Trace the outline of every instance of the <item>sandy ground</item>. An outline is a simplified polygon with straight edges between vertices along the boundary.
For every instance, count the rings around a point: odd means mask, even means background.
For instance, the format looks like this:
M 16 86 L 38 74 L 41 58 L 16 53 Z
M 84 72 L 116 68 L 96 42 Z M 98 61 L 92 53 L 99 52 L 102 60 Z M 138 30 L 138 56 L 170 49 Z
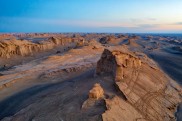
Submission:
M 102 120 L 101 114 L 105 112 L 106 108 L 104 104 L 100 104 L 90 110 L 82 110 L 81 107 L 83 103 L 88 97 L 88 93 L 95 83 L 100 83 L 108 94 L 121 96 L 113 86 L 112 77 L 106 75 L 102 77 L 98 77 L 94 76 L 95 74 L 96 63 L 99 59 L 103 50 L 103 48 L 112 45 L 112 40 L 109 44 L 105 44 L 99 49 L 92 46 L 87 46 L 75 49 L 72 49 L 68 51 L 63 53 L 55 54 L 57 49 L 46 53 L 35 56 L 29 57 L 22 57 L 25 63 L 22 63 L 21 59 L 14 59 L 16 61 L 10 69 L 0 71 L 1 76 L 0 77 L 0 84 L 4 84 L 8 83 L 7 87 L 0 90 L 0 119 L 4 121 L 8 121 L 12 119 L 14 121 L 30 120 L 43 121 L 51 121 L 49 120 L 59 121 L 64 119 L 69 121 L 82 120 L 98 121 Z M 171 44 L 165 41 L 153 40 L 155 41 L 144 40 L 143 38 L 138 40 L 128 42 L 127 39 L 119 39 L 113 44 L 125 44 L 132 50 L 136 52 L 141 52 L 145 53 L 156 62 L 162 70 L 178 83 L 182 86 L 182 54 L 179 50 L 175 50 L 171 47 L 179 45 Z M 179 121 L 181 120 L 182 116 L 182 106 L 179 106 L 177 116 Z M 13 58 L 8 62 L 13 64 Z M 1 59 L 1 62 L 6 63 L 5 60 Z M 99 40 L 96 36 L 93 37 Z M 90 39 L 94 38 L 89 36 Z M 58 50 L 62 50 L 60 47 Z M 159 44 L 155 43 L 158 42 Z

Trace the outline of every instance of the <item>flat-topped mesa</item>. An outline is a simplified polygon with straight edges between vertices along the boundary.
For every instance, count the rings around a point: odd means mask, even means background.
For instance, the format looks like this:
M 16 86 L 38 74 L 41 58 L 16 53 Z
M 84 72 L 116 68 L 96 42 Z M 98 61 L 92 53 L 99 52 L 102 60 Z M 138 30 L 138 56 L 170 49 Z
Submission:
M 118 48 L 111 48 L 105 49 L 102 55 L 100 60 L 98 61 L 97 66 L 96 74 L 108 73 L 113 75 L 115 80 L 114 83 L 117 89 L 122 92 L 126 98 L 125 102 L 126 101 L 129 102 L 133 108 L 132 110 L 136 110 L 138 112 L 142 115 L 144 119 L 152 121 L 163 121 L 163 120 L 167 121 L 174 120 L 175 118 L 174 112 L 175 112 L 177 105 L 181 102 L 181 98 L 180 93 L 181 88 L 176 85 L 176 86 L 172 85 L 174 82 L 168 77 L 159 69 L 154 68 L 150 65 L 151 61 L 147 57 L 143 58 L 137 56 L 133 53 L 121 46 Z M 123 114 L 122 110 L 121 112 L 118 112 L 118 115 Z M 107 112 L 113 113 L 112 110 Z M 107 118 L 107 115 L 103 115 L 106 116 Z M 148 62 L 145 61 L 148 60 Z
M 137 57 L 133 55 L 132 54 L 127 52 L 127 53 L 117 50 L 115 50 L 105 49 L 102 55 L 100 60 L 98 61 L 97 66 L 96 74 L 100 74 L 105 72 L 110 73 L 114 76 L 116 82 L 117 81 L 121 81 L 127 74 L 129 70 L 129 69 L 134 68 L 138 69 L 141 65 L 141 60 Z

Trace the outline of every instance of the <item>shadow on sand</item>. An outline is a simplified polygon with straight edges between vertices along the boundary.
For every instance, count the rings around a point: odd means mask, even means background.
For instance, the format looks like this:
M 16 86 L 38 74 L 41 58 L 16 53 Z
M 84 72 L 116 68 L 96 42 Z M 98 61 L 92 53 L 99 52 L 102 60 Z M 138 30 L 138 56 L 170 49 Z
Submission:
M 78 76 L 71 79 L 66 80 L 64 81 L 52 84 L 44 84 L 35 86 L 22 91 L 0 102 L 0 120 L 6 117 L 12 116 L 18 112 L 22 109 L 26 107 L 35 102 L 36 102 L 36 100 L 42 96 L 47 94 L 51 92 L 50 91 L 63 88 L 64 87 L 70 85 L 70 83 L 73 83 L 78 80 L 88 78 L 93 77 L 95 70 L 93 69 L 90 70 Z

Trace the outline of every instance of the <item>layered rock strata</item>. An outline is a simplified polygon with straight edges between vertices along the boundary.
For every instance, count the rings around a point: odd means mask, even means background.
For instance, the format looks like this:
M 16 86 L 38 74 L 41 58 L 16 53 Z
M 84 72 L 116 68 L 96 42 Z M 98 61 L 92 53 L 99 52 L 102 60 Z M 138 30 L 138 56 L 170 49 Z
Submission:
M 49 50 L 55 48 L 57 46 L 62 46 L 73 43 L 80 43 L 80 40 L 82 43 L 83 39 L 81 38 L 61 38 L 51 37 L 47 39 L 49 40 L 37 41 L 39 42 L 33 42 L 25 40 L 18 40 L 14 39 L 8 40 L 1 40 L 0 43 L 0 57 L 9 58 L 13 56 L 14 55 L 18 55 L 23 56 L 32 55 L 34 53 Z
M 181 88 L 174 84 L 174 82 L 169 78 L 159 69 L 153 68 L 150 64 L 150 62 L 145 62 L 146 58 L 138 57 L 133 53 L 129 52 L 126 48 L 122 48 L 117 49 L 109 48 L 104 50 L 101 58 L 97 64 L 97 69 L 96 74 L 111 73 L 114 78 L 116 87 L 122 92 L 126 98 L 126 102 L 124 99 L 117 99 L 117 97 L 110 99 L 106 99 L 107 110 L 103 115 L 103 120 L 111 120 L 109 121 L 116 120 L 136 120 L 141 119 L 139 120 L 162 121 L 168 121 L 175 120 L 175 116 L 174 114 L 176 110 L 177 105 L 182 101 L 180 96 Z M 112 102 L 117 104 L 112 105 Z M 131 116 L 127 118 L 126 115 Z M 118 112 L 114 111 L 118 109 Z

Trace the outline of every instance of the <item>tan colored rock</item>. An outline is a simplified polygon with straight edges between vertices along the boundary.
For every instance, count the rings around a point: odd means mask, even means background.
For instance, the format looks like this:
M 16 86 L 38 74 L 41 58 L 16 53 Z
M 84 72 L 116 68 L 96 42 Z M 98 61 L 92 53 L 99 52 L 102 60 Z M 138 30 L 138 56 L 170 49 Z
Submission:
M 93 88 L 89 91 L 89 98 L 92 98 L 98 100 L 99 98 L 103 98 L 104 96 L 104 91 L 102 87 L 101 88 L 100 84 L 96 83 Z
M 92 46 L 92 49 L 96 49 L 103 48 L 103 46 L 101 45 L 102 44 L 95 40 L 90 40 L 88 44 L 90 46 Z
M 57 46 L 63 46 L 67 44 L 69 44 L 73 42 L 77 42 L 79 40 L 75 40 L 71 38 L 61 38 L 51 37 L 47 40 L 39 41 L 35 43 L 30 41 L 24 40 L 18 40 L 14 39 L 10 40 L 0 40 L 0 57 L 10 58 L 11 57 L 14 55 L 16 55 L 25 56 L 35 54 L 33 53 L 49 50 L 55 48 Z
M 105 107 L 104 95 L 104 91 L 102 87 L 101 87 L 99 83 L 96 83 L 93 88 L 89 91 L 89 98 L 85 101 L 83 102 L 82 107 L 83 110 L 91 110 L 91 108 L 95 110 L 94 107 L 95 109 L 98 105 L 102 105 L 101 104 Z
M 124 37 L 120 38 L 119 36 L 119 38 L 114 36 L 108 35 L 110 36 L 103 37 L 100 39 L 100 43 L 103 44 L 115 45 L 119 45 L 124 39 L 127 39 Z
M 135 39 L 128 39 L 128 41 L 127 45 L 135 47 L 136 47 L 140 46 L 135 42 Z
M 105 101 L 107 110 L 102 114 L 102 117 L 103 121 L 138 121 L 136 120 L 141 121 L 146 121 L 140 112 L 139 112 L 131 105 L 126 101 L 123 100 L 118 97 L 117 98 L 116 96 L 111 99 L 106 99 Z
M 78 41 L 76 46 L 79 47 L 81 47 L 85 45 L 86 43 L 84 39 L 80 39 L 82 40 Z
M 174 114 L 177 106 L 182 100 L 180 94 L 180 89 L 170 83 L 174 82 L 168 77 L 159 69 L 154 68 L 150 65 L 150 59 L 147 59 L 149 62 L 146 62 L 146 57 L 144 59 L 138 57 L 133 53 L 126 49 L 127 48 L 111 48 L 105 49 L 100 59 L 97 64 L 97 68 L 96 73 L 99 74 L 107 73 L 112 75 L 115 81 L 115 83 L 118 88 L 126 98 L 126 102 L 128 103 L 142 115 L 142 119 L 153 121 L 168 121 L 175 120 L 175 116 Z M 104 115 L 104 119 L 111 120 L 115 119 L 107 117 L 109 115 Z M 117 111 L 117 115 L 125 115 L 121 109 L 119 114 Z M 127 110 L 128 114 L 126 114 L 132 118 L 133 114 Z M 125 121 L 124 119 L 116 118 L 119 121 Z M 108 113 L 115 113 L 115 110 L 112 110 Z
M 126 76 L 128 72 L 128 69 L 135 68 L 137 68 L 141 66 L 141 60 L 137 57 L 128 52 L 129 53 L 125 53 L 123 49 L 123 53 L 122 51 L 115 50 L 111 51 L 109 49 L 105 49 L 100 60 L 99 59 L 98 64 L 96 72 L 98 74 L 105 72 L 110 73 L 114 76 L 116 82 L 117 81 L 122 81 L 125 75 Z M 126 49 L 125 51 L 127 51 Z

